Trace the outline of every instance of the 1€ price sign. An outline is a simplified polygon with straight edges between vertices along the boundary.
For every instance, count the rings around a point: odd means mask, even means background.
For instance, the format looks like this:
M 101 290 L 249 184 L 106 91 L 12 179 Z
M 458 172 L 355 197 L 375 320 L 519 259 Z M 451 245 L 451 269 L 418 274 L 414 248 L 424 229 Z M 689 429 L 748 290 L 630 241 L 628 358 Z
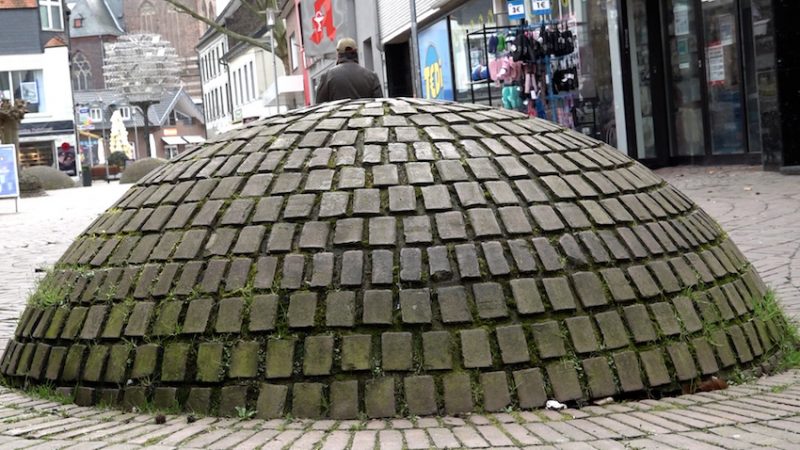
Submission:
M 551 14 L 551 0 L 532 0 L 532 13 L 535 15 L 547 15 Z
M 525 18 L 525 13 L 524 0 L 508 0 L 508 16 L 509 20 L 520 20 Z

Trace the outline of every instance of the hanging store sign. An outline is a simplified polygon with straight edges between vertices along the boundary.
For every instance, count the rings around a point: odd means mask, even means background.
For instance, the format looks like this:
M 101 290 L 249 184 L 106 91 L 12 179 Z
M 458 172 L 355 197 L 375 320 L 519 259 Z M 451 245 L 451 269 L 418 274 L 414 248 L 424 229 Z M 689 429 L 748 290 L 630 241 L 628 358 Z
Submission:
M 418 33 L 419 51 L 419 56 L 421 64 L 422 97 L 428 99 L 454 100 L 452 68 L 450 58 L 450 46 L 447 19 L 443 19 Z
M 354 19 L 354 11 L 349 7 L 353 3 L 343 0 L 301 0 L 301 9 L 303 20 L 303 44 L 306 56 L 312 57 L 335 54 L 337 41 L 344 38 L 355 38 Z
M 525 11 L 524 0 L 508 0 L 508 16 L 509 20 L 521 20 L 525 18 Z
M 551 15 L 551 0 L 531 0 L 532 6 L 531 10 L 533 15 Z

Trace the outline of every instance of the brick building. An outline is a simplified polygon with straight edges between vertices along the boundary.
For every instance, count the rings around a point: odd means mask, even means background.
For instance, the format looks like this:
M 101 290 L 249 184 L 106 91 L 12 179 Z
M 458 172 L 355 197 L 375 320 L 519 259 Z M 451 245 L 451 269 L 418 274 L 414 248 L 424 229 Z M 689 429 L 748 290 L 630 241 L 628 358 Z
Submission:
M 183 67 L 181 77 L 185 85 L 186 92 L 198 103 L 202 101 L 202 92 L 198 59 L 195 47 L 208 27 L 201 22 L 185 14 L 179 12 L 167 2 L 163 0 L 124 0 L 123 13 L 126 31 L 130 33 L 152 33 L 159 34 L 174 46 L 182 60 Z M 184 4 L 207 17 L 215 18 L 215 8 L 213 0 L 184 0 Z
M 104 89 L 105 85 L 103 73 L 104 51 L 104 44 L 115 41 L 117 37 L 125 33 L 122 20 L 122 0 L 77 0 L 70 12 L 70 49 L 72 60 L 72 69 L 73 87 L 77 91 Z

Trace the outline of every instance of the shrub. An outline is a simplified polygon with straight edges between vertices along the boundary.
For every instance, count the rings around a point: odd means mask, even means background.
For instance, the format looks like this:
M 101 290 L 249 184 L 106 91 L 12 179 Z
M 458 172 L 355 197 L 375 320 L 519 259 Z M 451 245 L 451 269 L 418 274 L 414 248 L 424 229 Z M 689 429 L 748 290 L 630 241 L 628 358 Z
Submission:
M 127 184 L 134 183 L 138 181 L 150 172 L 156 169 L 167 162 L 166 160 L 155 158 L 145 158 L 136 161 L 128 166 L 124 171 L 119 182 L 122 184 Z
M 40 195 L 44 194 L 41 181 L 36 177 L 23 170 L 20 175 L 19 180 L 19 184 L 20 192 L 22 196 L 33 196 Z
M 108 164 L 111 166 L 116 166 L 121 168 L 125 168 L 125 162 L 127 161 L 127 157 L 125 153 L 121 151 L 117 151 L 111 153 L 108 158 Z
M 32 167 L 24 168 L 21 173 L 30 175 L 40 180 L 41 188 L 45 190 L 52 190 L 76 187 L 74 181 L 68 176 L 62 172 L 54 168 L 47 166 L 34 166 Z

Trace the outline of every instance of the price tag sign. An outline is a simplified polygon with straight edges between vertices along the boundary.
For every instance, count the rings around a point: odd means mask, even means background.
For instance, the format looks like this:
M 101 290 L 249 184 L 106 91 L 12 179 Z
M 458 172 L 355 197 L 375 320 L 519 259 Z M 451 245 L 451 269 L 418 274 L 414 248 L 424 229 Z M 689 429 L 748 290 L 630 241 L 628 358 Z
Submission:
M 551 15 L 551 0 L 532 0 L 532 11 L 533 15 Z
M 524 0 L 508 0 L 508 16 L 509 20 L 520 20 L 525 18 L 525 13 Z

